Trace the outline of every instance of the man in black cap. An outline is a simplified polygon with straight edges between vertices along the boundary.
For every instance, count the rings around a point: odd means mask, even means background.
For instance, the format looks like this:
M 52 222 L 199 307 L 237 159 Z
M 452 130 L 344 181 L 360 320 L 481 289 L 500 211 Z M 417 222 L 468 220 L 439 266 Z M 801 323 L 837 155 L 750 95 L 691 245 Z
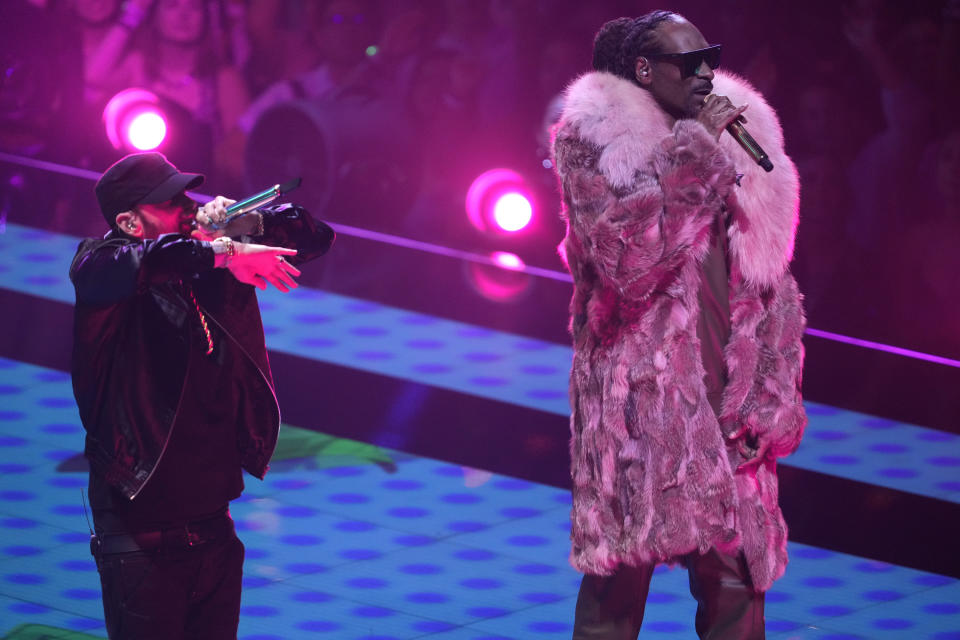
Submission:
M 89 492 L 95 531 L 90 544 L 100 573 L 106 625 L 110 638 L 237 638 L 244 548 L 235 533 L 227 505 L 243 491 L 242 469 L 261 479 L 276 443 L 280 421 L 254 286 L 265 289 L 269 282 L 284 292 L 297 286 L 295 265 L 326 253 L 335 238 L 332 230 L 299 207 L 283 205 L 224 222 L 230 200 L 220 196 L 200 207 L 185 193 L 203 182 L 202 175 L 181 173 L 158 152 L 127 155 L 103 173 L 94 190 L 111 230 L 101 239 L 83 240 L 69 270 L 76 294 L 72 374 L 74 391 L 86 435 L 85 454 L 90 464 Z

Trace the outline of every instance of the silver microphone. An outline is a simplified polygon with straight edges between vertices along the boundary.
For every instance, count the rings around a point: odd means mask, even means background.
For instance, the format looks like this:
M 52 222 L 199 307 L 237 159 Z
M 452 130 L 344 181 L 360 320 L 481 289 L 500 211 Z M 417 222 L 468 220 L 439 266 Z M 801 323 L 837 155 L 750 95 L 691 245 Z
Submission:
M 267 205 L 275 200 L 281 195 L 289 192 L 300 186 L 302 179 L 298 177 L 282 184 L 278 184 L 265 190 L 229 205 L 226 209 L 226 214 L 223 220 L 219 222 L 214 222 L 207 226 L 214 230 L 219 230 L 224 228 L 233 220 L 243 215 Z

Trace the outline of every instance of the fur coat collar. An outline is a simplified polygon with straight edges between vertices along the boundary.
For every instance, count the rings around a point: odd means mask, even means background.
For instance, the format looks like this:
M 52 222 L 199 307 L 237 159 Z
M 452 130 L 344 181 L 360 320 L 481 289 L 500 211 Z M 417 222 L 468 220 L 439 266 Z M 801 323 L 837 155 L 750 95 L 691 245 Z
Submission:
M 747 156 L 733 137 L 724 133 L 719 143 L 734 162 L 743 187 L 737 191 L 735 203 L 731 203 L 732 219 L 729 234 L 731 254 L 748 285 L 770 286 L 777 282 L 787 268 L 793 253 L 799 205 L 799 179 L 795 167 L 784 151 L 782 130 L 775 112 L 758 92 L 744 79 L 732 74 L 716 71 L 714 81 L 714 94 L 728 96 L 734 105 L 750 105 L 744 114 L 749 132 L 769 155 L 775 170 L 768 174 Z M 610 73 L 592 72 L 582 76 L 569 86 L 561 122 L 578 127 L 581 138 L 602 148 L 598 167 L 614 188 L 624 188 L 631 184 L 637 171 L 644 168 L 659 142 L 670 133 L 674 123 L 645 89 Z

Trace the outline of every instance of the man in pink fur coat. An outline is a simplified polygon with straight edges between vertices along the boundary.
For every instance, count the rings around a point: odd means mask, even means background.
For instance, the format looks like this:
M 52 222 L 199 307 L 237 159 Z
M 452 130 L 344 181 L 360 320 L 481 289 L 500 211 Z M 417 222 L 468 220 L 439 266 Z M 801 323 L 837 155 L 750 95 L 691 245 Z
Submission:
M 570 309 L 574 354 L 571 377 L 573 510 L 571 563 L 584 575 L 577 604 L 574 638 L 636 639 L 654 565 L 680 562 L 688 568 L 691 592 L 698 602 L 696 628 L 700 638 L 764 638 L 763 594 L 785 570 L 787 531 L 778 503 L 776 459 L 796 450 L 807 422 L 800 394 L 804 321 L 800 294 L 788 268 L 794 244 L 799 194 L 797 171 L 786 154 L 776 114 L 750 85 L 738 77 L 716 71 L 719 48 L 710 46 L 696 27 L 676 13 L 660 12 L 608 22 L 596 36 L 592 71 L 571 83 L 554 140 L 555 165 L 561 180 L 567 233 L 560 248 L 576 283 Z M 740 118 L 773 162 L 774 170 L 766 174 L 723 129 Z

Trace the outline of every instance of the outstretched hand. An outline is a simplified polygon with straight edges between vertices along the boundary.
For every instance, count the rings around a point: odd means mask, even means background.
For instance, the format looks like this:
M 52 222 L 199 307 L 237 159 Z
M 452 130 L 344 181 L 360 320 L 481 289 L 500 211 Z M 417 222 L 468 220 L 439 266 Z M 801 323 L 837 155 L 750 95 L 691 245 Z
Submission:
M 299 286 L 293 278 L 301 275 L 301 271 L 285 260 L 284 256 L 296 255 L 297 250 L 249 243 L 234 242 L 235 255 L 227 262 L 226 266 L 238 281 L 255 286 L 262 290 L 266 289 L 268 282 L 284 293 Z

